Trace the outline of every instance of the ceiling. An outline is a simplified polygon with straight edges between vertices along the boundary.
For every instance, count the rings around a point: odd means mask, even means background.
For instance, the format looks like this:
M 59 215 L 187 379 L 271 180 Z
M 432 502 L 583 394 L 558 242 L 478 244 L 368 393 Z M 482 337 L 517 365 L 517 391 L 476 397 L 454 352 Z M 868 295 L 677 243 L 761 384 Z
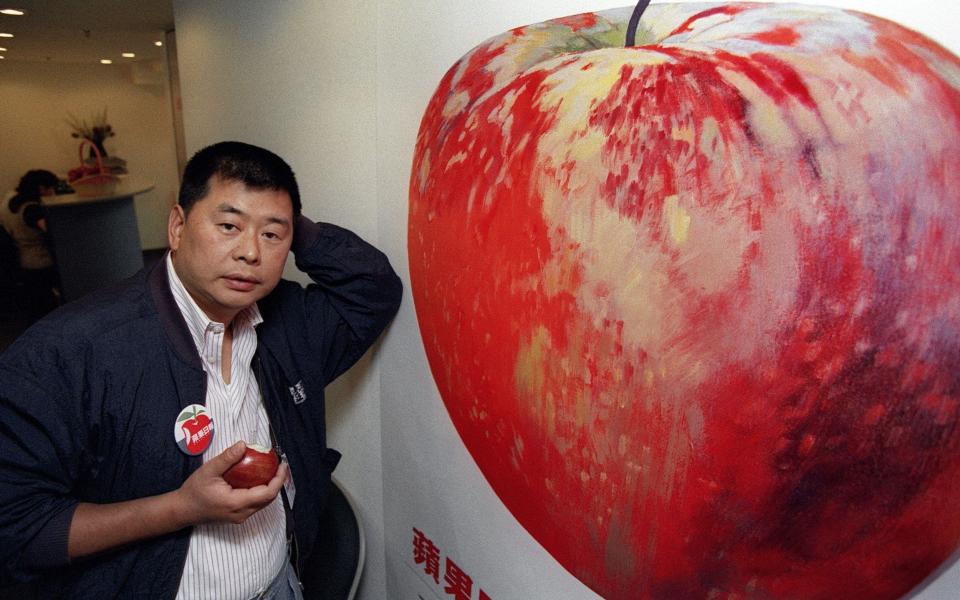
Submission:
M 164 49 L 154 45 L 154 41 L 162 40 L 164 32 L 173 29 L 173 12 L 171 0 L 0 0 L 0 8 L 15 8 L 27 11 L 25 16 L 0 15 L 0 31 L 15 34 L 13 39 L 0 38 L 0 47 L 8 48 L 3 62 L 16 61 L 74 63 L 96 63 L 105 58 L 113 59 L 115 65 L 122 62 L 160 59 L 164 58 Z M 134 52 L 137 57 L 132 59 L 122 58 L 120 52 Z

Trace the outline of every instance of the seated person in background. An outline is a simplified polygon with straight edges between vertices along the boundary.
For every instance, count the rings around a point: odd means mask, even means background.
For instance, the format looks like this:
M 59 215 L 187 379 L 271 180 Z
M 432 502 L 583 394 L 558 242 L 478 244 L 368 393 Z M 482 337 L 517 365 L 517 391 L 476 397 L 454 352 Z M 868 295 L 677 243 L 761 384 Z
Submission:
M 54 195 L 59 178 L 48 170 L 31 170 L 21 178 L 15 193 L 0 205 L 0 223 L 14 241 L 19 255 L 19 264 L 28 295 L 27 300 L 31 317 L 38 319 L 58 305 L 57 295 L 58 277 L 52 253 L 47 241 L 45 211 L 41 203 L 41 197 Z

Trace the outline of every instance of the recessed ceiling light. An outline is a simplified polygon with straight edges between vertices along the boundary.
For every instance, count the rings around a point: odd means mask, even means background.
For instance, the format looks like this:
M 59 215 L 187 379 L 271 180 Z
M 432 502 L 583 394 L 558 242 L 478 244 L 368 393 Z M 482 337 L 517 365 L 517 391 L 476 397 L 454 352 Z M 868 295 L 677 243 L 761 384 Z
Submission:
M 21 16 L 25 15 L 25 11 L 20 9 L 8 8 L 0 9 L 0 14 L 15 16 Z
M 0 52 L 6 52 L 7 50 L 8 49 L 4 47 L 0 47 Z
M 114 62 L 110 59 L 100 59 L 100 63 L 103 64 L 108 65 L 113 63 Z
M 0 33 L 0 38 L 13 38 L 14 36 L 13 34 L 4 32 L 5 33 Z
M 0 56 L 0 60 L 6 59 L 5 58 L 5 56 L 1 55 Z
M 135 53 L 131 52 L 123 52 L 121 55 L 122 57 L 127 58 L 133 58 L 137 55 Z
M 158 40 L 154 42 L 155 47 L 156 46 L 159 47 L 163 46 L 163 42 L 159 40 Z

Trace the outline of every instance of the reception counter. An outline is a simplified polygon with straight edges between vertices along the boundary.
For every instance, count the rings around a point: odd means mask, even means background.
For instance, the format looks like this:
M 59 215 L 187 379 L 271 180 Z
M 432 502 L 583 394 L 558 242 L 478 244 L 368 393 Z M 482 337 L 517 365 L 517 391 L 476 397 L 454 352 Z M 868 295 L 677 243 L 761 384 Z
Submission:
M 123 178 L 111 194 L 91 197 L 69 194 L 43 198 L 43 203 L 47 210 L 47 222 L 60 275 L 63 300 L 68 301 L 76 299 L 91 291 L 121 280 L 133 274 L 144 266 L 133 196 L 152 190 L 154 184 L 134 178 Z

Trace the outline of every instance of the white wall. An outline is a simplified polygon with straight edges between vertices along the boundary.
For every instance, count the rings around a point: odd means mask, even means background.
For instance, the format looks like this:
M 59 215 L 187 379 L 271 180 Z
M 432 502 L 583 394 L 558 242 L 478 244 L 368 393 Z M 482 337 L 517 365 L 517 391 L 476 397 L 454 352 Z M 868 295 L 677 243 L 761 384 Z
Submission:
M 232 138 L 263 145 L 286 157 L 299 176 L 307 215 L 348 226 L 383 248 L 409 288 L 406 236 L 409 171 L 421 115 L 444 71 L 474 45 L 512 27 L 553 17 L 629 4 L 623 0 L 449 0 L 445 2 L 294 0 L 279 3 L 176 0 L 175 6 L 188 154 L 209 142 Z M 372 359 L 367 359 L 330 389 L 330 442 L 346 455 L 336 474 L 359 500 L 368 535 L 368 563 L 360 598 L 367 600 L 407 597 L 396 594 L 414 574 L 409 567 L 410 526 L 419 517 L 446 522 L 449 544 L 475 547 L 474 555 L 462 557 L 479 580 L 507 591 L 521 590 L 508 579 L 527 577 L 542 584 L 536 597 L 587 598 L 596 597 L 565 571 L 521 528 L 493 494 L 461 444 L 436 392 L 421 344 L 408 288 L 401 311 Z M 829 2 L 888 16 L 930 35 L 960 53 L 956 10 L 945 0 L 908 4 L 884 0 L 837 0 Z M 947 600 L 960 585 L 960 570 L 953 569 L 917 598 Z M 384 488 L 381 465 L 388 472 Z M 505 592 L 499 598 L 519 597 Z
M 0 190 L 12 190 L 26 170 L 43 168 L 64 176 L 69 169 L 79 164 L 78 141 L 70 136 L 71 130 L 65 121 L 68 112 L 87 119 L 107 107 L 109 121 L 117 135 L 106 142 L 107 152 L 128 160 L 128 169 L 132 175 L 155 183 L 154 190 L 136 197 L 136 207 L 142 247 L 148 249 L 166 247 L 166 219 L 179 185 L 174 147 L 173 124 L 166 76 L 161 77 L 162 85 L 134 85 L 130 65 L 36 63 L 7 60 L 0 63 L 0 169 Z

